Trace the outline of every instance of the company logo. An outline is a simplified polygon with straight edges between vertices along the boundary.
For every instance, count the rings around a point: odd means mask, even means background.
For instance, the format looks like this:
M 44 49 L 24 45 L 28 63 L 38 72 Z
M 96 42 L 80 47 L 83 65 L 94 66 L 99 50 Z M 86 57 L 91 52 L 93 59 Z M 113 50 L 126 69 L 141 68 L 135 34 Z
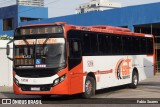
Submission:
M 130 65 L 131 59 L 127 58 L 128 59 L 120 59 L 117 64 L 116 67 L 115 72 L 116 70 L 115 75 L 116 73 L 116 77 L 119 81 L 119 79 L 125 79 L 130 78 Z
M 2 99 L 2 104 L 12 104 L 11 99 Z
M 31 99 L 2 99 L 2 104 L 8 104 L 6 105 L 11 104 L 42 104 L 42 101 L 41 100 Z

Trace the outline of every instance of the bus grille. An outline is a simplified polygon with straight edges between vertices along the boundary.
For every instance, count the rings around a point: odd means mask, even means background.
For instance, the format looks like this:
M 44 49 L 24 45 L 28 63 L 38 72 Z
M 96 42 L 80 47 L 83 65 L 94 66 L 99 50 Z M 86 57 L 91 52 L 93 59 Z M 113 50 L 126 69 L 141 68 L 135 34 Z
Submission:
M 31 85 L 20 85 L 22 91 L 50 91 L 52 86 L 54 85 L 35 85 L 37 86 L 33 85 L 35 86 Z M 41 90 L 32 90 L 30 89 L 36 87 L 35 88 L 37 87 Z

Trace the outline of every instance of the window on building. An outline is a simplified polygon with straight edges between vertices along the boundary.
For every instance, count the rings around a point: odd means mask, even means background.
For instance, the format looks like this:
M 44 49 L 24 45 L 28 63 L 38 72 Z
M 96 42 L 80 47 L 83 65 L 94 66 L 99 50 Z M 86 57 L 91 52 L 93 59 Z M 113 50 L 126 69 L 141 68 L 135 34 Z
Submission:
M 5 31 L 9 30 L 13 30 L 14 28 L 13 18 L 5 18 L 7 19 L 3 19 L 3 30 Z
M 40 20 L 40 18 L 32 18 L 22 17 L 20 18 L 21 22 L 25 22 L 35 20 Z
M 91 7 L 92 8 L 96 7 L 96 4 L 91 4 L 90 8 Z
M 84 13 L 85 10 L 83 9 L 85 8 L 81 8 L 81 13 Z

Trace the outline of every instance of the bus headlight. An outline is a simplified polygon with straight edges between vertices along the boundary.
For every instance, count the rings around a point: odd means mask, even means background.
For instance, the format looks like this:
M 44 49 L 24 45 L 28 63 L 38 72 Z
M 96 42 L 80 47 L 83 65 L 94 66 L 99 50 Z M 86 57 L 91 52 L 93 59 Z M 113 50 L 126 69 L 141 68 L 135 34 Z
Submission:
M 54 81 L 54 85 L 57 85 L 59 82 L 59 78 L 58 78 Z
M 66 75 L 64 75 L 60 77 L 60 82 L 64 81 L 66 77 Z
M 66 76 L 66 74 L 54 80 L 53 85 L 54 86 L 60 83 L 65 80 Z
M 14 81 L 17 86 L 19 86 L 19 82 L 14 76 Z

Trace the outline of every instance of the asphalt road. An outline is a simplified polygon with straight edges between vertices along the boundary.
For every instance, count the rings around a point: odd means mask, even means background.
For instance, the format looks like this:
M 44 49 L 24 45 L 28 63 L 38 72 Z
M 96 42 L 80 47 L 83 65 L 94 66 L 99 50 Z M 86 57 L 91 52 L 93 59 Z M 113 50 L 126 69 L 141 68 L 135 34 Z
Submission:
M 132 100 L 133 98 L 141 100 L 143 98 L 147 98 L 144 100 L 152 98 L 156 98 L 160 99 L 160 74 L 159 72 L 156 76 L 149 78 L 139 83 L 139 84 L 138 88 L 134 89 L 131 89 L 126 86 L 122 86 L 111 88 L 104 89 L 102 90 L 96 91 L 96 95 L 91 99 L 87 100 L 86 99 L 82 99 L 78 96 L 80 95 L 68 96 L 60 96 L 52 95 L 50 99 L 41 99 L 41 97 L 37 95 L 15 95 L 12 90 L 12 88 L 6 87 L 0 87 L 0 98 L 34 98 L 39 100 L 43 100 L 43 104 L 51 104 L 49 105 L 56 104 L 66 104 L 69 106 L 70 104 L 90 104 L 90 105 L 94 104 L 94 106 L 97 104 L 107 104 L 103 102 L 105 101 L 103 100 L 107 101 L 111 101 L 114 103 L 118 101 L 118 99 L 125 100 L 130 99 Z M 160 104 L 156 104 L 157 107 L 160 106 Z M 88 102 L 89 100 L 89 103 Z M 123 101 L 122 102 L 123 104 Z

